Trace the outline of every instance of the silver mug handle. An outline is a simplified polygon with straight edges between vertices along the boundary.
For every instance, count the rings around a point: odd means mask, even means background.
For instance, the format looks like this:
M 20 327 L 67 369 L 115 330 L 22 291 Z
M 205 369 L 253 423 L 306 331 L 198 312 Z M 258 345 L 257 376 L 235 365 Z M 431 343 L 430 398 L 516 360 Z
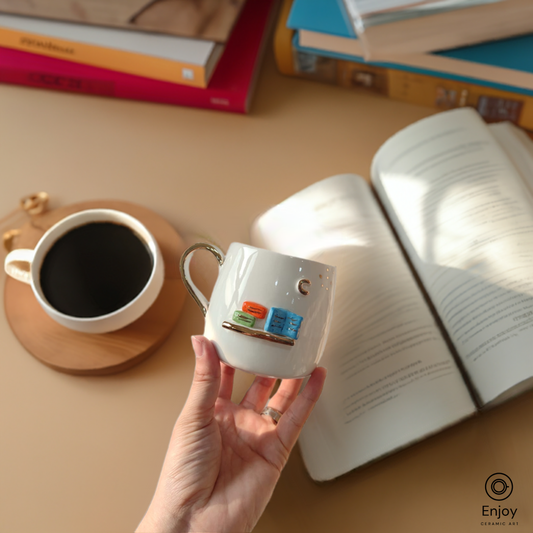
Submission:
M 193 252 L 202 248 L 207 250 L 215 256 L 218 262 L 220 267 L 224 264 L 225 257 L 222 251 L 213 245 L 206 243 L 196 243 L 188 248 L 181 256 L 179 267 L 181 276 L 186 288 L 202 311 L 204 317 L 206 316 L 209 306 L 209 302 L 193 282 L 190 275 L 190 260 L 191 262 Z

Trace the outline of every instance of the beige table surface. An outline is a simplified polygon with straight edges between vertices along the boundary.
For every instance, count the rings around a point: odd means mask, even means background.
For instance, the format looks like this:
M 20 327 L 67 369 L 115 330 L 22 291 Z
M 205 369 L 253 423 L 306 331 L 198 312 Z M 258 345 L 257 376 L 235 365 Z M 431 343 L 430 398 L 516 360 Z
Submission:
M 279 76 L 269 51 L 263 66 L 250 116 L 50 92 L 0 85 L 0 218 L 13 209 L 21 196 L 43 189 L 50 194 L 52 207 L 91 199 L 112 198 L 140 203 L 162 215 L 190 242 L 210 238 L 223 247 L 234 241 L 249 242 L 249 226 L 256 215 L 311 183 L 337 173 L 354 172 L 368 179 L 372 155 L 390 135 L 432 111 L 320 84 Z M 166 343 L 144 363 L 122 374 L 105 377 L 73 377 L 46 368 L 26 352 L 9 329 L 2 306 L 0 321 L 0 533 L 123 533 L 134 530 L 151 499 L 173 424 L 186 398 L 194 369 L 189 337 L 202 332 L 202 316 L 189 296 L 179 322 Z M 533 392 L 366 468 L 320 486 L 308 478 L 297 448 L 293 453 L 270 502 L 255 531 L 262 533 L 327 532 L 533 532 Z M 494 472 L 506 472 L 515 482 L 513 495 L 500 506 L 517 508 L 518 526 L 482 526 L 482 505 L 495 504 L 485 496 L 484 481 Z M 217 267 L 208 265 L 198 275 L 198 285 L 209 292 Z M 239 372 L 234 399 L 242 398 L 251 378 Z

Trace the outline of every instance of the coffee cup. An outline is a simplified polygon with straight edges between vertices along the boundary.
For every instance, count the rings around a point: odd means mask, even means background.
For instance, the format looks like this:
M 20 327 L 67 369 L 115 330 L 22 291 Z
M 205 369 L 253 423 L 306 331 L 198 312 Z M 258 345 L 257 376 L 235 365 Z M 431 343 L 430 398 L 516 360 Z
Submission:
M 185 250 L 180 262 L 180 270 L 185 286 L 200 308 L 205 318 L 204 335 L 213 342 L 222 361 L 234 368 L 258 375 L 285 379 L 306 377 L 317 367 L 324 350 L 332 318 L 336 275 L 336 267 L 317 262 L 285 255 L 239 243 L 232 243 L 226 255 L 218 247 L 204 243 L 198 243 Z M 194 284 L 190 275 L 190 260 L 197 249 L 206 249 L 215 256 L 219 264 L 218 276 L 209 301 Z
M 140 318 L 154 302 L 160 291 L 164 278 L 164 265 L 162 255 L 156 240 L 142 223 L 128 214 L 110 209 L 89 209 L 70 215 L 56 223 L 41 238 L 34 249 L 15 249 L 6 256 L 4 267 L 8 275 L 31 286 L 34 295 L 45 312 L 58 323 L 73 330 L 88 333 L 104 333 L 120 329 Z

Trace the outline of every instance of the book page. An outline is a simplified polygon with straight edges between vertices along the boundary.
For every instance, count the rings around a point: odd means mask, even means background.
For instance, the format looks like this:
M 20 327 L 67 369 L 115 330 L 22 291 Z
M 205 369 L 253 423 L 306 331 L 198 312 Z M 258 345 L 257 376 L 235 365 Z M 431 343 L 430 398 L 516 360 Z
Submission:
M 533 208 L 532 195 L 516 168 L 475 111 L 464 108 L 434 115 L 407 128 L 388 140 L 375 155 L 372 167 L 372 180 L 393 224 L 458 352 L 482 404 L 501 401 L 533 384 L 533 225 Z
M 344 0 L 349 12 L 362 16 L 373 14 L 392 12 L 391 21 L 405 14 L 410 15 L 418 12 L 423 13 L 428 12 L 433 12 L 437 10 L 457 9 L 474 5 L 482 5 L 488 3 L 502 1 L 500 0 L 429 0 L 422 2 L 415 0 Z
M 333 319 L 324 355 L 320 363 L 328 369 L 328 376 L 320 399 L 304 428 L 299 441 L 304 461 L 311 476 L 316 480 L 330 479 L 429 435 L 475 412 L 475 406 L 461 375 L 368 184 L 357 175 L 340 175 L 316 183 L 273 208 L 256 220 L 252 229 L 252 243 L 282 253 L 323 261 L 338 267 Z
M 489 129 L 496 140 L 512 162 L 515 167 L 518 171 L 532 194 L 533 194 L 533 142 L 524 131 L 514 125 L 510 122 L 502 122 L 489 125 Z

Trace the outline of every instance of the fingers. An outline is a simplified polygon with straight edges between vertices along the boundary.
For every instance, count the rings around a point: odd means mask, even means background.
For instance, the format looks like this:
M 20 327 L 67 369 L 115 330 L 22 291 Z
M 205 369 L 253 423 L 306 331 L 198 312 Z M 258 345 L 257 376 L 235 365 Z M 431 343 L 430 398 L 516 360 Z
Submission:
M 272 378 L 256 376 L 252 384 L 246 393 L 240 404 L 243 408 L 251 409 L 258 413 L 262 411 L 266 404 L 276 382 L 276 378 Z
M 196 356 L 196 362 L 193 380 L 187 401 L 182 412 L 188 419 L 192 419 L 201 424 L 206 424 L 213 418 L 215 402 L 218 396 L 221 382 L 221 367 L 219 358 L 212 343 L 204 337 L 200 336 L 193 336 L 192 341 L 193 349 Z
M 305 387 L 286 411 L 282 415 L 276 428 L 280 440 L 287 450 L 291 450 L 295 444 L 305 422 L 309 416 L 321 393 L 326 376 L 326 369 L 319 367 L 314 370 Z
M 277 391 L 268 402 L 268 405 L 282 413 L 286 412 L 297 396 L 301 386 L 303 379 L 286 379 L 281 381 L 281 383 Z
M 221 362 L 220 361 L 221 375 L 221 382 L 219 394 L 219 397 L 226 400 L 231 400 L 233 388 L 235 369 Z

